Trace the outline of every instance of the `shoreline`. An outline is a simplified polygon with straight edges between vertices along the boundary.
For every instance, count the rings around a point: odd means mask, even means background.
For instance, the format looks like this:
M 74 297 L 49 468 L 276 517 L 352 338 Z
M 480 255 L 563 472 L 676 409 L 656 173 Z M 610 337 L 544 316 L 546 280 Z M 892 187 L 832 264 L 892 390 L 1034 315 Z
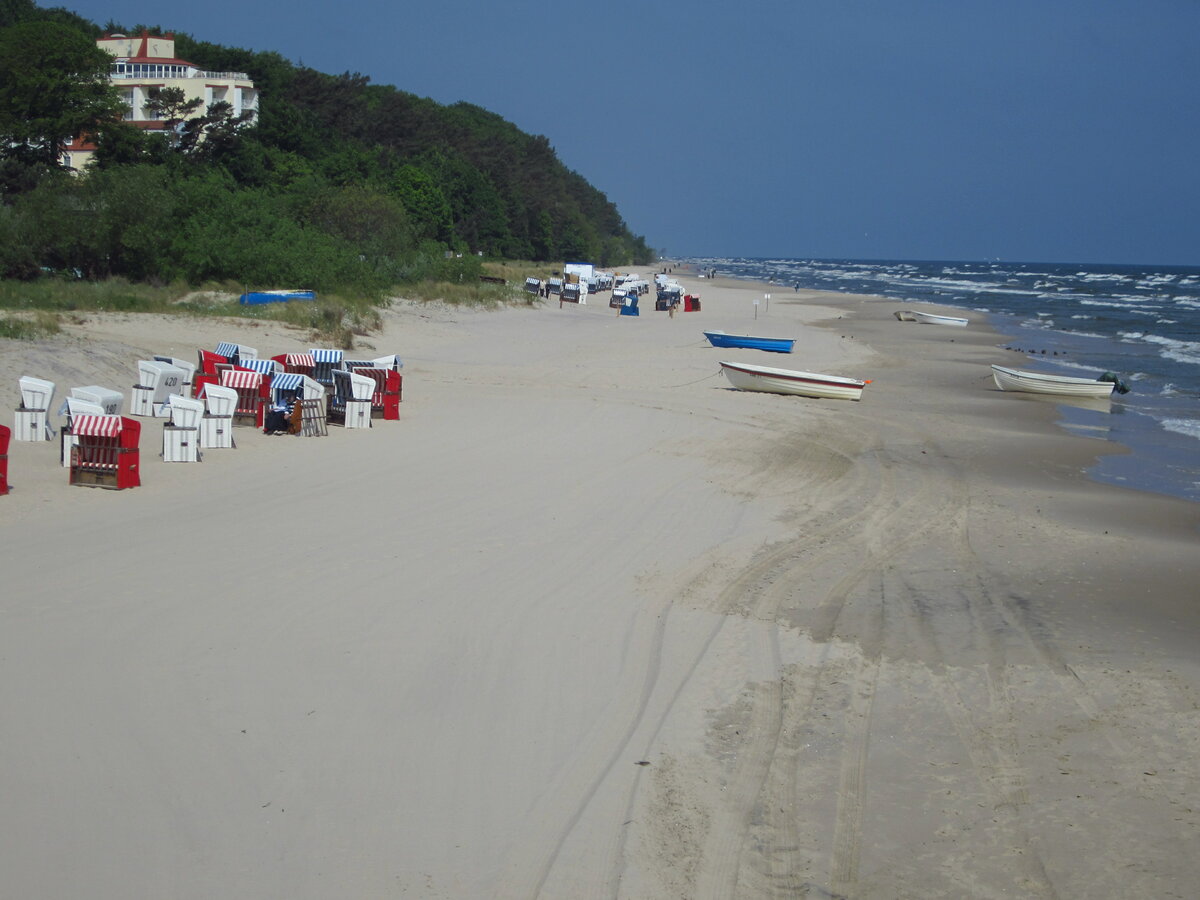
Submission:
M 1200 502 L 1200 485 L 1188 464 L 1194 456 L 1194 438 L 1165 431 L 1153 418 L 1114 397 L 1112 409 L 1101 410 L 1092 405 L 1062 400 L 1055 403 L 1060 412 L 1058 426 L 1067 432 L 1111 443 L 1113 450 L 1098 452 L 1096 463 L 1088 469 L 1086 476 L 1095 482 L 1192 502 Z M 944 305 L 925 300 L 903 301 L 881 295 L 846 293 L 813 289 L 813 293 L 868 298 L 872 301 L 894 304 L 898 307 L 916 307 L 946 315 L 970 315 L 976 328 L 981 317 L 996 337 L 996 349 L 1003 351 L 1005 342 L 1026 343 L 1030 337 L 998 313 L 981 311 L 968 305 Z M 1020 368 L 1042 368 L 1049 364 L 1062 374 L 1082 375 L 1065 360 L 1039 360 L 1035 350 L 1014 349 L 1020 360 L 996 360 L 1001 363 Z M 763 282 L 748 278 L 725 276 L 730 284 L 751 286 L 763 292 L 788 291 L 793 289 L 776 282 Z M 1159 469 L 1180 470 L 1174 477 L 1159 475 Z M 1098 367 L 1088 367 L 1088 371 L 1099 371 Z M 1125 414 L 1117 420 L 1111 416 Z M 1043 398 L 1040 402 L 1054 403 Z
M 1056 425 L 1056 405 L 988 389 L 993 333 L 897 323 L 889 305 L 856 295 L 791 293 L 754 317 L 757 286 L 681 277 L 701 312 L 620 317 L 602 304 L 475 310 L 397 303 L 369 350 L 405 360 L 401 420 L 318 439 L 275 437 L 237 428 L 237 450 L 208 451 L 201 465 L 161 463 L 157 420 L 142 420 L 143 487 L 122 493 L 69 487 L 54 444 L 12 444 L 9 494 L 0 499 L 0 552 L 8 590 L 0 601 L 0 706 L 6 717 L 0 859 L 11 892 L 27 896 L 219 896 L 624 897 L 776 895 L 1109 897 L 1184 893 L 1197 879 L 1200 672 L 1196 504 L 1087 479 L 1100 445 Z M 0 399 L 14 406 L 17 376 L 128 389 L 140 354 L 191 355 L 224 339 L 252 345 L 264 356 L 310 348 L 302 333 L 257 323 L 104 315 L 54 341 L 3 348 Z M 859 403 L 734 391 L 714 369 L 722 358 L 871 379 Z M 702 330 L 797 337 L 790 356 L 709 348 Z

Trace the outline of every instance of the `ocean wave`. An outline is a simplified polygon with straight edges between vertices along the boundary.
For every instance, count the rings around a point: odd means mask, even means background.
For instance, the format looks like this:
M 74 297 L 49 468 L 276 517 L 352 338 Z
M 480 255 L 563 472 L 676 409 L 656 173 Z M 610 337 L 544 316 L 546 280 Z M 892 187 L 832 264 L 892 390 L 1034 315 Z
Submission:
M 1126 342 L 1135 343 L 1145 343 L 1155 345 L 1159 348 L 1159 352 L 1164 358 L 1180 363 L 1200 365 L 1200 342 L 1186 341 L 1155 334 L 1143 332 L 1118 332 L 1118 337 Z
M 1189 364 L 1200 365 L 1200 343 L 1169 338 L 1157 335 L 1147 335 L 1143 340 L 1160 346 L 1160 351 L 1163 356 L 1174 361 Z
M 1164 312 L 1164 307 L 1157 305 L 1153 305 L 1142 307 L 1132 305 L 1099 300 L 1079 301 L 1079 307 L 1096 307 L 1119 310 L 1123 313 L 1130 316 L 1157 316 Z
M 1195 438 L 1200 439 L 1200 420 L 1196 419 L 1176 418 L 1165 418 L 1160 421 L 1164 429 L 1170 431 Z

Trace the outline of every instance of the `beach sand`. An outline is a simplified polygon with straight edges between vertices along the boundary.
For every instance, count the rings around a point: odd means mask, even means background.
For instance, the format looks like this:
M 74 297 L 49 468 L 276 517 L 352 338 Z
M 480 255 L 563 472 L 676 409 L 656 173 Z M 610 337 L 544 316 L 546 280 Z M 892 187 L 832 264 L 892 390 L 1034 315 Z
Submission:
M 363 355 L 398 352 L 406 363 L 401 420 L 309 440 L 236 429 L 237 450 L 208 450 L 199 466 L 162 463 L 160 420 L 142 419 L 142 488 L 120 492 L 69 487 L 54 443 L 11 445 L 11 494 L 0 499 L 0 894 L 25 898 L 321 898 L 1190 897 L 1200 879 L 1198 505 L 1087 481 L 1086 467 L 1118 446 L 1059 429 L 1055 404 L 994 389 L 987 364 L 1015 360 L 981 322 L 962 329 L 897 322 L 894 302 L 681 276 L 704 309 L 670 319 L 645 298 L 641 317 L 618 317 L 604 302 L 480 311 L 397 303 Z M 129 393 L 139 359 L 155 353 L 190 359 L 224 339 L 255 346 L 263 356 L 311 347 L 304 335 L 272 324 L 104 314 L 47 343 L 0 343 L 0 401 L 11 411 L 23 373 L 70 385 L 102 384 Z M 737 392 L 717 373 L 720 358 L 871 379 L 860 403 Z M 797 338 L 792 356 L 709 348 L 702 330 Z

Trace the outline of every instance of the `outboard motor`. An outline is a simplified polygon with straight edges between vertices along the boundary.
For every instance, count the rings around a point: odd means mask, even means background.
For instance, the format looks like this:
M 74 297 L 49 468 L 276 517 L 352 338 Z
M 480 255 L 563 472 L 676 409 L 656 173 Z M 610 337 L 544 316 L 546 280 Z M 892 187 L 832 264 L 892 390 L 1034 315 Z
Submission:
M 1115 391 L 1119 394 L 1127 394 L 1130 390 L 1125 382 L 1113 372 L 1106 372 L 1096 380 L 1115 384 Z

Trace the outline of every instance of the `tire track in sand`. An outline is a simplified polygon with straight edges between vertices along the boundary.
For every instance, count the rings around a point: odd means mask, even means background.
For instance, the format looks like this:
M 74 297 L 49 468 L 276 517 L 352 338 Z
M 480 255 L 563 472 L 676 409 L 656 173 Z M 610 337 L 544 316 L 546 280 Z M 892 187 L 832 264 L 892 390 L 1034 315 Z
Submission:
M 879 585 L 882 568 L 916 541 L 938 517 L 924 515 L 932 502 L 940 514 L 950 502 L 932 494 L 928 479 L 907 477 L 899 493 L 890 462 L 872 447 L 858 457 L 837 489 L 837 502 L 822 502 L 797 528 L 797 538 L 774 548 L 744 571 L 717 599 L 715 611 L 738 613 L 773 623 L 776 646 L 779 630 L 804 625 L 821 649 L 819 658 L 802 672 L 785 673 L 777 684 L 757 686 L 747 740 L 738 748 L 736 769 L 727 784 L 721 810 L 704 848 L 699 896 L 730 897 L 753 884 L 754 895 L 792 897 L 812 891 L 826 891 L 812 882 L 814 847 L 804 847 L 797 823 L 801 805 L 797 781 L 800 752 L 798 735 L 824 699 L 828 683 L 849 679 L 847 721 L 838 758 L 837 801 L 828 871 L 834 890 L 852 890 L 857 874 L 875 691 L 880 672 L 879 650 L 883 641 L 880 588 L 863 589 L 864 582 Z M 849 677 L 843 661 L 828 667 L 830 649 L 848 605 L 855 607 L 849 637 L 863 649 L 863 660 Z M 814 597 L 805 589 L 831 580 Z M 856 512 L 846 517 L 847 493 Z

